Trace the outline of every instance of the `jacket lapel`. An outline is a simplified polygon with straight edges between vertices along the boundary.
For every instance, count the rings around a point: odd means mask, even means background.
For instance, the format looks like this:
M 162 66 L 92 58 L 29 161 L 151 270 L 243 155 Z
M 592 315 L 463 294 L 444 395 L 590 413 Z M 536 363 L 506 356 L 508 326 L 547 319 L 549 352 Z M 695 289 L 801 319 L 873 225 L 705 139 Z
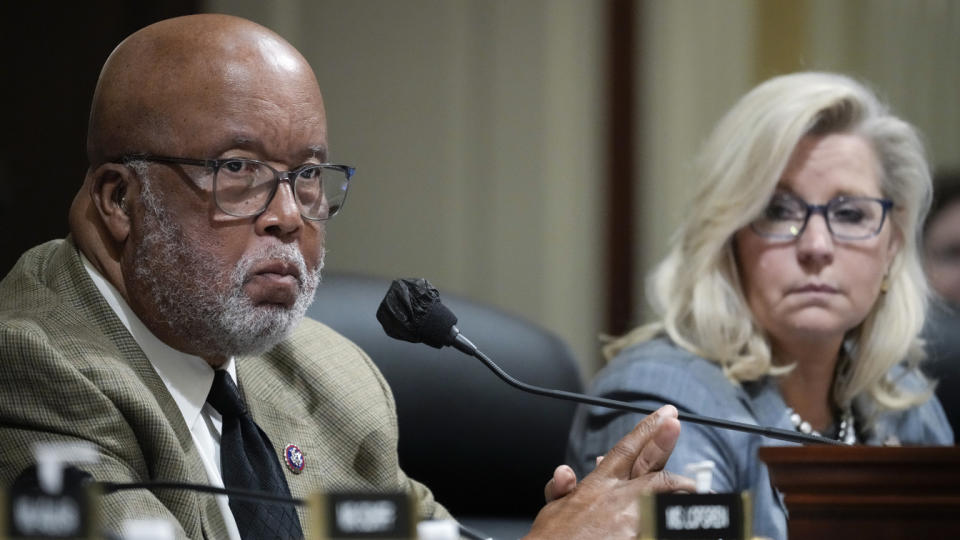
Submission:
M 60 264 L 51 265 L 65 272 L 64 281 L 73 285 L 59 292 L 76 306 L 88 320 L 93 321 L 117 348 L 168 421 L 183 452 L 182 459 L 162 459 L 150 464 L 154 481 L 160 479 L 189 483 L 208 484 L 209 480 L 191 434 L 175 401 L 141 349 L 101 294 L 88 275 L 72 238 L 68 236 L 53 259 L 61 258 Z M 202 535 L 211 538 L 225 538 L 227 533 L 216 499 L 212 496 L 189 492 L 188 497 L 198 512 L 175 513 L 183 526 L 192 536 L 199 537 L 202 529 Z M 162 492 L 157 492 L 158 497 L 162 498 Z

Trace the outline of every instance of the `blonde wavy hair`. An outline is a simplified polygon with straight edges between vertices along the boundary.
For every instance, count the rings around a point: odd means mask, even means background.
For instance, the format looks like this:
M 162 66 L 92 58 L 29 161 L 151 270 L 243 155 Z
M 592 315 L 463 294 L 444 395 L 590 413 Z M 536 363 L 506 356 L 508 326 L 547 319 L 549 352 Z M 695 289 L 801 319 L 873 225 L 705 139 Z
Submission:
M 609 359 L 628 346 L 665 334 L 678 346 L 721 365 L 726 376 L 736 383 L 788 372 L 791 366 L 774 366 L 767 338 L 752 316 L 739 279 L 733 245 L 733 235 L 762 212 L 774 192 L 793 150 L 804 136 L 837 133 L 856 134 L 870 143 L 880 163 L 882 193 L 895 202 L 889 220 L 902 243 L 888 274 L 889 290 L 878 298 L 864 322 L 847 333 L 845 353 L 849 361 L 846 374 L 837 377 L 832 396 L 838 406 L 848 406 L 855 399 L 866 399 L 881 410 L 904 409 L 927 400 L 931 391 L 903 391 L 886 374 L 904 359 L 913 370 L 924 357 L 921 333 L 929 291 L 921 262 L 918 235 L 932 197 L 930 172 L 918 133 L 911 125 L 893 116 L 869 89 L 845 75 L 806 72 L 774 77 L 750 91 L 723 117 L 704 146 L 695 167 L 701 182 L 687 214 L 688 218 L 676 233 L 671 251 L 647 279 L 647 296 L 659 320 L 636 329 L 603 348 Z

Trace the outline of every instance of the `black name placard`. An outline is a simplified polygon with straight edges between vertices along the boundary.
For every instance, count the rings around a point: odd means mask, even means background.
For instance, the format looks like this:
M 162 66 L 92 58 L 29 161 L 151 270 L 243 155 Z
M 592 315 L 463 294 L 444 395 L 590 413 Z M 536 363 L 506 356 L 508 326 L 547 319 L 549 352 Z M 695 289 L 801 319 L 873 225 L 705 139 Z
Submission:
M 36 538 L 54 539 L 61 538 L 92 538 L 95 530 L 94 510 L 95 506 L 96 489 L 88 483 L 74 480 L 68 472 L 61 492 L 57 494 L 48 494 L 39 488 L 34 467 L 21 474 L 6 493 L 0 493 L 0 537 L 17 539 Z
M 745 493 L 724 493 L 722 494 L 659 494 L 646 496 L 642 500 L 642 538 L 661 540 L 721 539 L 748 539 L 752 537 L 751 519 L 752 513 L 749 495 Z
M 416 538 L 416 524 L 414 516 L 414 505 L 409 495 L 405 493 L 354 493 L 341 492 L 314 495 L 310 500 L 311 517 L 314 527 L 314 536 L 321 539 L 353 539 L 357 538 L 406 540 Z

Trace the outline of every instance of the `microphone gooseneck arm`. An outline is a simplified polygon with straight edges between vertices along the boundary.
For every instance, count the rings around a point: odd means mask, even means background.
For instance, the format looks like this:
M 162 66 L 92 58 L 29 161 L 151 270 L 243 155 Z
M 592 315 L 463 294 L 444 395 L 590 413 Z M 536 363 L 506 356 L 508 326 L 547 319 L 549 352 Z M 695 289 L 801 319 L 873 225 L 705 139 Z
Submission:
M 462 335 L 457 327 L 453 326 L 450 331 L 450 345 L 467 354 L 476 357 L 500 378 L 510 385 L 525 392 L 581 403 L 651 415 L 655 410 L 637 406 L 632 403 L 559 390 L 543 388 L 519 381 L 508 374 L 477 348 L 472 342 Z M 827 438 L 778 428 L 766 427 L 724 420 L 678 411 L 678 420 L 699 424 L 757 434 L 771 438 L 800 443 L 809 443 L 833 445 L 844 445 L 842 442 Z

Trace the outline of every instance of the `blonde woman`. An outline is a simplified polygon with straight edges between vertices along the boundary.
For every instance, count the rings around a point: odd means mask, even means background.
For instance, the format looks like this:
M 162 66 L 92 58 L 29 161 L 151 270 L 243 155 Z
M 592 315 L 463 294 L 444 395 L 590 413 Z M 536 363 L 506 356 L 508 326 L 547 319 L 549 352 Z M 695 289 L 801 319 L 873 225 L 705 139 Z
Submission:
M 914 128 L 890 113 L 867 88 L 845 76 L 825 73 L 798 73 L 770 79 L 744 96 L 722 119 L 706 143 L 698 163 L 699 187 L 671 251 L 648 279 L 648 296 L 659 318 L 612 343 L 604 350 L 612 362 L 595 378 L 592 393 L 654 406 L 667 402 L 686 412 L 818 434 L 853 444 L 951 444 L 953 433 L 917 366 L 924 353 L 918 335 L 923 325 L 928 291 L 916 239 L 931 197 L 931 180 L 923 149 Z M 715 464 L 714 491 L 753 491 L 755 535 L 786 538 L 786 514 L 755 449 L 762 445 L 790 444 L 754 435 L 686 423 L 666 469 L 681 474 L 688 463 L 711 459 Z M 575 420 L 567 458 L 581 476 L 639 419 L 634 415 L 593 407 L 580 407 Z

